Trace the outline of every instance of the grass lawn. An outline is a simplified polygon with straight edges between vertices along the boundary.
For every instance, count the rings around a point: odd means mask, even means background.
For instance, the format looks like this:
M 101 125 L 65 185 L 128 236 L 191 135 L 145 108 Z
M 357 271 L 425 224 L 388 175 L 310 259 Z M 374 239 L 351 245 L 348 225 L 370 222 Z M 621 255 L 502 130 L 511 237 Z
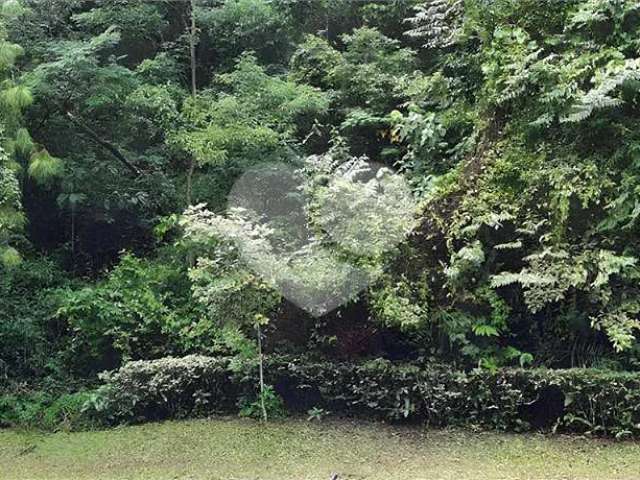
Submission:
M 424 479 L 434 480 L 532 479 L 628 480 L 640 478 L 640 443 L 619 443 L 573 438 L 423 430 L 415 428 L 388 427 L 380 424 L 330 421 L 315 424 L 293 419 L 264 426 L 252 421 L 233 418 L 143 425 L 99 432 L 42 434 L 0 431 L 0 480 L 65 480 L 274 479 L 330 479 L 334 472 L 344 479 L 366 479 L 395 480 Z

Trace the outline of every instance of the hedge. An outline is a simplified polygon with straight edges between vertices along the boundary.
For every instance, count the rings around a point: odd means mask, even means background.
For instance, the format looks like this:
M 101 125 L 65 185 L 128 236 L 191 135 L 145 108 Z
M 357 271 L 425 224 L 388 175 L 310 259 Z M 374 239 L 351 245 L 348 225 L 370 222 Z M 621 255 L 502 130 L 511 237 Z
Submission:
M 383 419 L 391 421 L 420 422 L 439 427 L 458 426 L 515 431 L 540 430 L 625 437 L 640 436 L 640 374 L 583 369 L 561 370 L 538 370 L 506 369 L 495 372 L 483 371 L 461 372 L 440 364 L 399 364 L 384 360 L 376 360 L 363 363 L 314 362 L 304 358 L 272 357 L 266 360 L 267 380 L 283 398 L 289 412 L 300 412 L 315 407 L 340 415 Z M 103 375 L 104 385 L 95 396 L 95 413 L 108 423 L 134 422 L 172 418 L 181 418 L 237 412 L 239 401 L 256 396 L 256 369 L 254 364 L 239 365 L 225 358 L 190 356 L 152 361 L 130 362 L 119 370 Z

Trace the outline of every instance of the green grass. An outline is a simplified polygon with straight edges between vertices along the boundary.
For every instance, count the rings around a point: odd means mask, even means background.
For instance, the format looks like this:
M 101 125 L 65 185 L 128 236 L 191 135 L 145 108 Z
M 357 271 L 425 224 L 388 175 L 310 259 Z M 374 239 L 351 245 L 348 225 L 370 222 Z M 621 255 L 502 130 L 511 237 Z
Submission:
M 640 443 L 621 443 L 575 438 L 440 431 L 427 431 L 415 428 L 390 427 L 378 424 L 330 421 L 314 424 L 295 419 L 266 425 L 236 418 L 143 425 L 99 432 L 43 434 L 0 431 L 0 479 L 86 480 L 253 479 L 329 479 L 334 472 L 344 479 L 374 479 L 395 480 L 424 479 L 435 480 L 534 479 L 627 480 L 640 478 Z

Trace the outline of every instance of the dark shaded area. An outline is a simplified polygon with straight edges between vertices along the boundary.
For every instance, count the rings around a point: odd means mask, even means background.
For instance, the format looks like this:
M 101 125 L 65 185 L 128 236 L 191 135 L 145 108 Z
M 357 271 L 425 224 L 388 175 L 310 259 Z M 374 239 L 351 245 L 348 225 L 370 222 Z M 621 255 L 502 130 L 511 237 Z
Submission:
M 527 421 L 535 430 L 547 430 L 551 428 L 564 416 L 565 406 L 565 396 L 560 387 L 554 385 L 550 385 L 538 390 L 537 397 L 534 401 L 518 406 L 518 412 L 522 420 Z

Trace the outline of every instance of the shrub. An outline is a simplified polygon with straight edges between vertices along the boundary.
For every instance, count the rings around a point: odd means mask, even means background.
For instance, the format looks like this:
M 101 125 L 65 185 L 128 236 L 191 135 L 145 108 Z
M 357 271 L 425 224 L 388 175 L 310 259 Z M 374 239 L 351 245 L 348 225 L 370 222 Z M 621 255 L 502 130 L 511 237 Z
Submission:
M 17 427 L 55 431 L 63 430 L 67 431 L 84 430 L 94 427 L 98 424 L 92 413 L 88 412 L 85 407 L 90 397 L 90 393 L 83 391 L 71 394 L 64 394 L 60 396 L 52 393 L 40 392 L 17 393 L 0 396 L 0 427 Z
M 41 376 L 56 370 L 59 365 L 57 352 L 64 346 L 64 329 L 54 318 L 57 302 L 55 293 L 56 289 L 68 283 L 66 275 L 54 262 L 41 258 L 33 258 L 24 261 L 13 269 L 0 271 L 0 378 L 25 379 Z
M 69 326 L 73 333 L 68 353 L 72 370 L 85 374 L 90 374 L 120 366 L 122 360 L 129 360 L 161 358 L 171 355 L 191 353 L 201 345 L 214 343 L 217 330 L 204 319 L 196 304 L 189 301 L 190 284 L 184 269 L 163 259 L 153 260 L 144 260 L 125 253 L 119 263 L 103 281 L 80 288 L 70 288 L 59 291 L 60 304 L 56 316 L 60 321 Z
M 82 430 L 92 428 L 95 424 L 93 416 L 87 413 L 85 406 L 89 400 L 91 394 L 88 392 L 79 392 L 72 394 L 67 394 L 59 397 L 49 406 L 43 411 L 40 425 L 47 430 Z
M 264 413 L 266 410 L 268 419 L 279 418 L 286 416 L 286 410 L 282 399 L 275 391 L 272 386 L 267 385 L 261 393 L 260 391 L 254 400 L 248 398 L 240 401 L 239 405 L 240 409 L 239 415 L 243 417 L 248 417 L 256 419 L 264 419 Z
M 344 415 L 395 421 L 423 422 L 436 427 L 454 426 L 515 431 L 537 430 L 613 436 L 640 436 L 640 374 L 583 369 L 565 370 L 541 370 L 507 369 L 496 371 L 477 370 L 469 372 L 455 371 L 442 364 L 400 364 L 380 359 L 358 364 L 310 361 L 306 359 L 274 356 L 267 359 L 266 380 L 284 401 L 287 411 L 300 414 L 316 408 Z M 131 362 L 118 371 L 104 376 L 106 383 L 100 390 L 103 418 L 111 422 L 155 420 L 161 418 L 182 418 L 222 412 L 237 412 L 237 405 L 248 398 L 256 398 L 255 388 L 257 371 L 253 363 L 239 369 L 226 359 L 191 356 L 180 359 L 172 358 L 155 361 Z
M 157 420 L 169 418 L 183 418 L 234 410 L 238 394 L 236 385 L 233 381 L 228 359 L 217 359 L 209 357 L 192 355 L 182 358 L 168 358 L 152 361 L 140 361 L 130 362 L 117 371 L 100 375 L 106 383 L 96 391 L 88 407 L 107 424 L 129 421 Z
M 31 394 L 18 394 L 4 395 L 0 397 L 0 427 L 14 427 L 18 426 L 35 427 L 37 415 L 44 410 L 44 406 L 47 401 L 51 401 L 51 397 L 42 392 Z

